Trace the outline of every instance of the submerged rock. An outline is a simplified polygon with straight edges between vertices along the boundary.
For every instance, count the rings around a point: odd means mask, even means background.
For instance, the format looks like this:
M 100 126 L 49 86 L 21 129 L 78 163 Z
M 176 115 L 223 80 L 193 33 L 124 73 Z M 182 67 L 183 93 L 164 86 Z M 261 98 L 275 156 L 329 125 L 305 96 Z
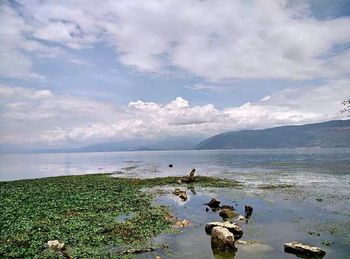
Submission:
M 189 220 L 183 219 L 185 220 L 180 220 L 176 221 L 176 223 L 172 226 L 175 228 L 181 228 L 190 226 L 192 224 Z
M 219 212 L 219 216 L 220 216 L 225 219 L 228 218 L 233 218 L 238 216 L 239 214 L 233 210 L 232 209 L 224 208 L 225 209 L 221 209 Z
M 211 208 L 218 208 L 221 202 L 219 202 L 221 201 L 215 198 L 213 198 L 205 205 L 207 205 Z
M 212 249 L 217 249 L 222 251 L 229 250 L 235 250 L 235 238 L 233 234 L 226 228 L 218 226 L 217 226 L 212 229 L 211 236 L 211 243 Z
M 243 232 L 239 225 L 227 221 L 225 222 L 210 222 L 206 224 L 205 229 L 206 233 L 209 235 L 211 234 L 214 227 L 221 227 L 225 228 L 234 235 L 235 239 L 236 240 L 240 239 L 243 235 Z
M 183 200 L 184 201 L 188 200 L 187 199 L 187 194 L 185 190 L 181 190 L 180 188 L 176 188 L 173 192 L 174 195 L 179 196 L 179 198 Z
M 61 251 L 65 249 L 65 244 L 62 242 L 57 241 L 59 240 L 51 240 L 47 242 L 48 248 L 55 251 Z
M 293 253 L 293 254 L 310 256 L 323 257 L 325 256 L 326 252 L 317 247 L 311 246 L 295 241 L 287 243 L 284 244 L 284 251 L 288 253 Z
M 249 245 L 262 244 L 262 243 L 261 241 L 253 240 L 237 240 L 236 244 L 243 245 Z

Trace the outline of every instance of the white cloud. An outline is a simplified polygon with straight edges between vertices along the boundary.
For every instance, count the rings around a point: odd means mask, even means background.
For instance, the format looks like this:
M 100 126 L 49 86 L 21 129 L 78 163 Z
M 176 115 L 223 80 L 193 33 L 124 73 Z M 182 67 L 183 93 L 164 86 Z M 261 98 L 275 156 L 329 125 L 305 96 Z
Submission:
M 93 101 L 72 96 L 56 94 L 46 89 L 37 90 L 14 87 L 0 86 L 0 118 L 2 122 L 0 143 L 19 143 L 41 145 L 52 145 L 56 146 L 78 144 L 82 145 L 101 141 L 133 139 L 148 139 L 171 136 L 201 136 L 205 137 L 225 131 L 271 127 L 280 125 L 308 123 L 341 118 L 342 100 L 350 95 L 349 86 L 350 80 L 337 80 L 324 85 L 294 89 L 285 89 L 254 103 L 247 103 L 239 107 L 228 107 L 220 110 L 211 104 L 200 106 L 191 106 L 188 100 L 178 97 L 169 103 L 161 104 L 139 100 L 130 102 L 127 107 L 118 107 L 109 103 Z
M 122 64 L 134 67 L 140 71 L 160 73 L 166 72 L 172 67 L 179 69 L 214 82 L 232 78 L 297 79 L 306 79 L 322 77 L 336 78 L 349 75 L 349 50 L 334 52 L 333 48 L 350 43 L 350 17 L 345 17 L 319 21 L 311 15 L 307 1 L 298 1 L 298 4 L 285 0 L 266 1 L 262 0 L 250 1 L 236 0 L 201 1 L 193 0 L 179 2 L 170 0 L 104 1 L 103 5 L 96 1 L 41 1 L 21 1 L 21 17 L 5 4 L 2 8 L 2 30 L 1 43 L 9 41 L 14 47 L 10 50 L 20 61 L 15 67 L 1 66 L 2 74 L 14 76 L 18 73 L 32 75 L 30 58 L 21 52 L 25 49 L 47 47 L 46 43 L 77 49 L 91 47 L 98 43 L 103 43 L 114 48 Z M 10 63 L 11 56 L 3 56 L 4 64 Z M 29 46 L 17 46 L 21 42 Z

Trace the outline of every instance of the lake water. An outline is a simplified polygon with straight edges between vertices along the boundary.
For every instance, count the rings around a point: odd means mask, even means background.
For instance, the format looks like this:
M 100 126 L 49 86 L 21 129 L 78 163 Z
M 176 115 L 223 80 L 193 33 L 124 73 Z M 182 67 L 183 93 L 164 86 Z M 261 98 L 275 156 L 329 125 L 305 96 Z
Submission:
M 311 181 L 330 176 L 342 177 L 350 175 L 350 149 L 276 149 L 272 150 L 248 150 L 182 151 L 159 151 L 125 152 L 77 153 L 19 154 L 0 155 L 0 180 L 4 181 L 9 180 L 25 179 L 64 175 L 71 175 L 93 173 L 101 173 L 117 171 L 128 171 L 127 176 L 148 177 L 183 174 L 195 167 L 200 175 L 219 175 L 227 177 L 239 178 L 249 176 L 247 180 L 252 176 L 256 175 L 258 180 L 265 181 L 267 176 L 276 173 L 283 173 L 282 178 L 287 181 L 289 176 L 293 178 L 289 180 Z M 174 168 L 169 168 L 168 164 L 173 164 Z
M 244 205 L 252 205 L 255 209 L 250 223 L 242 226 L 245 240 L 254 239 L 264 243 L 253 247 L 238 247 L 238 252 L 231 258 L 295 258 L 295 256 L 283 253 L 283 242 L 299 240 L 318 246 L 327 251 L 326 258 L 350 258 L 350 149 L 280 149 L 276 150 L 236 150 L 214 151 L 161 151 L 89 153 L 39 154 L 13 154 L 0 156 L 0 180 L 4 181 L 65 175 L 115 172 L 115 176 L 132 177 L 150 177 L 174 175 L 186 175 L 192 168 L 196 168 L 196 173 L 200 175 L 209 175 L 239 180 L 244 184 L 244 188 L 228 190 L 198 188 L 196 196 L 189 193 L 188 201 L 182 202 L 171 194 L 171 190 L 166 190 L 165 194 L 158 197 L 157 202 L 169 206 L 177 217 L 189 219 L 194 225 L 176 234 L 159 236 L 153 241 L 160 244 L 168 243 L 172 252 L 170 257 L 183 258 L 214 258 L 210 246 L 210 237 L 206 236 L 203 229 L 205 223 L 212 220 L 221 220 L 218 215 L 212 212 L 206 212 L 202 204 L 214 196 L 231 205 L 235 205 L 239 212 L 244 214 Z M 155 254 L 143 254 L 140 258 L 154 258 Z M 321 243 L 328 240 L 334 242 L 330 247 Z M 285 186 L 292 186 L 287 188 L 266 188 L 270 186 Z M 170 255 L 161 254 L 164 259 Z M 168 164 L 174 165 L 171 169 Z

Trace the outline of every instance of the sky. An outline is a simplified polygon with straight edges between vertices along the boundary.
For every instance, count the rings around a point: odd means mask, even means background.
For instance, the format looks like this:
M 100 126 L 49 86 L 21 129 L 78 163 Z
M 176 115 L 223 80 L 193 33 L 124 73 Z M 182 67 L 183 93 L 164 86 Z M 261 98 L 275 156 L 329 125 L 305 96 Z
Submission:
M 245 129 L 258 129 L 282 125 L 303 124 L 345 118 L 349 114 L 341 114 L 343 100 L 350 97 L 350 0 L 201 0 L 176 1 L 172 0 L 109 0 L 103 1 L 71 0 L 67 1 L 41 0 L 10 1 L 2 0 L 0 6 L 0 145 L 19 145 L 35 147 L 70 147 L 119 140 L 151 139 L 177 137 L 207 137 L 221 132 Z

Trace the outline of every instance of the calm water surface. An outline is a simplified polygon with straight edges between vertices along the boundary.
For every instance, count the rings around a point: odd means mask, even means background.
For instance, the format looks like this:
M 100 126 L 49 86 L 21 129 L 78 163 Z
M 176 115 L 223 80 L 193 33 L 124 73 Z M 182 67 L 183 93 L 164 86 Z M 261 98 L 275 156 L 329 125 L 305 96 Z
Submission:
M 148 177 L 183 174 L 195 167 L 201 175 L 222 175 L 226 177 L 239 177 L 243 174 L 252 174 L 261 175 L 281 172 L 299 177 L 299 172 L 309 177 L 323 174 L 340 175 L 350 175 L 350 149 L 276 149 L 274 150 L 239 150 L 217 151 L 160 151 L 124 152 L 78 153 L 38 154 L 20 154 L 0 155 L 0 180 L 11 180 L 37 178 L 52 176 L 111 172 L 130 168 L 127 175 L 141 177 Z M 168 164 L 173 164 L 174 168 L 169 168 Z

